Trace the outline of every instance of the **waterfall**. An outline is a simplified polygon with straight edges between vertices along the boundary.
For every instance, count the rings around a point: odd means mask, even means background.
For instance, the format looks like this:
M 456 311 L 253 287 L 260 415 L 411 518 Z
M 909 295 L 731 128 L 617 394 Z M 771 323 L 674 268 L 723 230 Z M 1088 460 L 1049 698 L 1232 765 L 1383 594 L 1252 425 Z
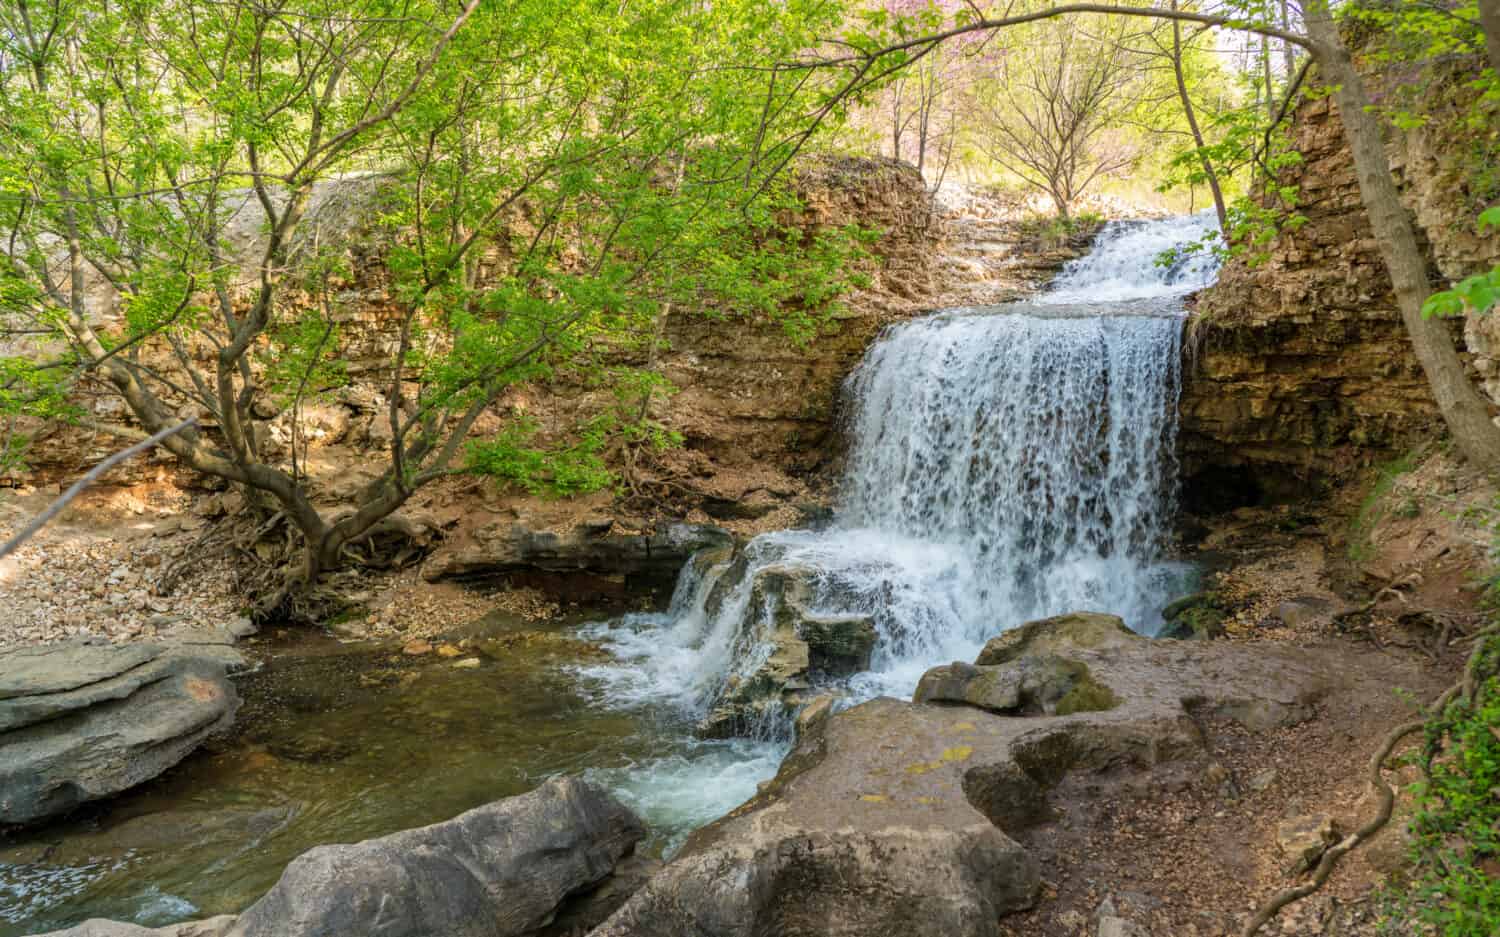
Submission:
M 1051 290 L 1027 303 L 945 311 L 887 328 L 845 385 L 851 444 L 834 520 L 826 529 L 777 531 L 754 538 L 735 560 L 715 558 L 689 564 L 667 614 L 634 616 L 592 632 L 619 660 L 588 672 L 612 701 L 665 707 L 698 719 L 730 689 L 752 679 L 768 658 L 777 613 L 764 577 L 799 577 L 809 615 L 868 617 L 878 635 L 867 671 L 825 680 L 849 703 L 882 694 L 908 696 L 926 668 L 952 660 L 972 660 L 986 639 L 1030 619 L 1077 610 L 1117 613 L 1134 629 L 1150 634 L 1161 624 L 1159 608 L 1182 590 L 1189 571 L 1166 555 L 1175 502 L 1177 401 L 1180 381 L 1181 295 L 1212 281 L 1212 260 L 1196 257 L 1167 266 L 1155 262 L 1163 250 L 1199 237 L 1213 225 L 1211 215 L 1106 225 L 1090 255 L 1068 265 Z M 785 718 L 762 728 L 768 740 L 785 733 Z

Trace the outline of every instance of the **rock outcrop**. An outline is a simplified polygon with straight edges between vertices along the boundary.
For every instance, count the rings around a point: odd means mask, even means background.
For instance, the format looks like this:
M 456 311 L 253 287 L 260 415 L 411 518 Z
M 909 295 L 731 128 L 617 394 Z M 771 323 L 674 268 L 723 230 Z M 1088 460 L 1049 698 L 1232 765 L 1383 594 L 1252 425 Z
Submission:
M 229 645 L 204 638 L 196 643 L 114 645 L 76 641 L 60 645 L 23 648 L 0 656 L 0 824 L 27 824 L 62 814 L 84 803 L 112 796 L 154 777 L 182 760 L 209 736 L 228 727 L 240 702 L 227 674 L 245 663 Z
M 294 859 L 272 890 L 239 916 L 151 930 L 113 922 L 91 921 L 49 937 L 351 937 L 378 934 L 389 937 L 525 937 L 538 934 L 551 924 L 565 898 L 582 895 L 606 881 L 645 833 L 639 819 L 611 796 L 577 779 L 555 778 L 529 793 L 481 806 L 444 822 L 353 844 L 320 846 Z
M 734 541 L 726 531 L 710 525 L 674 523 L 646 533 L 615 531 L 612 518 L 599 518 L 562 530 L 536 530 L 522 523 L 498 521 L 473 530 L 462 543 L 441 549 L 424 567 L 423 574 L 430 581 L 446 579 L 483 580 L 529 571 L 618 581 L 624 589 L 669 587 L 685 563 L 698 551 L 728 547 Z
M 752 576 L 748 601 L 744 605 L 734 652 L 735 659 L 757 661 L 752 670 L 729 676 L 699 728 L 700 735 L 716 738 L 749 733 L 768 720 L 789 714 L 808 701 L 817 678 L 848 675 L 868 669 L 877 637 L 873 618 L 861 615 L 821 616 L 810 609 L 816 569 L 788 564 L 776 564 L 749 571 L 742 555 L 717 583 L 707 605 L 714 610 L 726 602 L 723 593 L 737 586 L 745 575 Z M 755 652 L 762 646 L 769 648 L 767 653 Z
M 1227 263 L 1217 286 L 1202 295 L 1189 325 L 1181 409 L 1181 439 L 1189 507 L 1222 508 L 1304 493 L 1307 481 L 1339 476 L 1370 460 L 1387 460 L 1441 424 L 1437 408 L 1401 322 L 1389 280 L 1364 211 L 1337 110 L 1327 97 L 1302 102 L 1291 119 L 1292 143 L 1304 160 L 1284 171 L 1281 182 L 1300 187 L 1298 211 L 1307 221 L 1268 244 L 1264 262 L 1253 266 L 1243 258 Z M 1391 131 L 1387 151 L 1435 267 L 1435 284 L 1500 264 L 1500 239 L 1476 237 L 1473 224 L 1480 208 L 1471 184 L 1471 154 L 1495 146 L 1441 114 L 1424 127 Z M 1500 402 L 1500 330 L 1493 317 L 1469 317 L 1463 332 L 1482 384 Z M 1383 76 L 1370 76 L 1378 91 Z M 1455 96 L 1472 93 L 1455 86 Z
M 777 775 L 756 797 L 723 819 L 695 833 L 675 858 L 595 932 L 595 937 L 742 937 L 771 933 L 793 937 L 900 934 L 904 937 L 989 937 L 1000 933 L 999 916 L 1032 905 L 1040 889 L 1037 864 L 1012 836 L 1050 818 L 1048 792 L 1070 771 L 1143 769 L 1202 750 L 1203 737 L 1194 717 L 1212 713 L 1258 731 L 1303 721 L 1329 684 L 1329 662 L 1302 651 L 1212 643 L 1151 641 L 1132 634 L 1113 616 L 1074 615 L 1026 625 L 994 645 L 989 664 L 970 669 L 1045 669 L 1058 660 L 1080 666 L 1114 703 L 1065 715 L 1002 714 L 984 702 L 906 703 L 884 697 L 831 715 L 824 706 L 799 721 L 799 739 Z M 929 688 L 945 681 L 944 667 L 922 682 Z

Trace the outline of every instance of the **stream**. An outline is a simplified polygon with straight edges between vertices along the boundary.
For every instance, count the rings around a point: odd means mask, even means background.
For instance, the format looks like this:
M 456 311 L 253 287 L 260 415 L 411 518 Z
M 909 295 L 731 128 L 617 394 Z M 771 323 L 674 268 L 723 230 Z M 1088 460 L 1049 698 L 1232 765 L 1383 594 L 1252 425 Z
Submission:
M 1190 589 L 1194 571 L 1169 556 L 1177 473 L 1175 453 L 1183 295 L 1210 283 L 1216 271 L 1207 258 L 1158 267 L 1159 252 L 1202 235 L 1213 219 L 1199 216 L 1109 224 L 1088 256 L 1068 265 L 1050 291 L 1022 304 L 949 310 L 887 328 L 845 386 L 850 450 L 837 509 L 826 528 L 761 534 L 745 547 L 742 565 L 689 563 L 667 610 L 602 621 L 567 618 L 540 624 L 494 615 L 466 629 L 475 667 L 305 634 L 277 640 L 264 668 L 238 681 L 246 701 L 236 732 L 132 793 L 35 832 L 0 841 L 0 937 L 16 937 L 103 916 L 153 926 L 242 909 L 272 885 L 289 859 L 319 843 L 354 841 L 440 820 L 482 803 L 528 790 L 550 775 L 579 772 L 613 790 L 647 819 L 653 852 L 669 854 L 689 832 L 746 800 L 776 769 L 790 742 L 789 718 L 770 719 L 747 739 L 700 741 L 692 730 L 723 690 L 766 660 L 769 611 L 755 607 L 754 571 L 778 564 L 806 569 L 817 614 L 871 616 L 878 636 L 869 671 L 831 682 L 843 707 L 879 695 L 908 696 L 927 667 L 973 658 L 986 639 L 1022 621 L 1075 610 L 1113 611 L 1142 633 L 1157 630 L 1163 604 Z

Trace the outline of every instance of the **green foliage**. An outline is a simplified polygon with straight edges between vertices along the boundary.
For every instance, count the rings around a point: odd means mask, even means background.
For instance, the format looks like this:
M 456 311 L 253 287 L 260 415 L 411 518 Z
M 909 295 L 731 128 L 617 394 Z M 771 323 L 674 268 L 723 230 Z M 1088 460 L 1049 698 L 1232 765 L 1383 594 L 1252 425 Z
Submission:
M 1073 237 L 1092 233 L 1106 221 L 1099 213 L 1091 211 L 1085 211 L 1065 217 L 1053 215 L 1034 215 L 1024 218 L 1020 223 L 1019 228 L 1024 237 L 1035 240 L 1049 247 L 1055 247 L 1065 244 Z
M 1441 937 L 1490 937 L 1500 916 L 1500 876 L 1493 872 L 1500 862 L 1500 698 L 1500 636 L 1489 635 L 1476 660 L 1478 680 L 1473 700 L 1457 699 L 1430 719 L 1424 729 L 1425 743 L 1413 759 L 1422 765 L 1424 779 L 1412 787 L 1414 813 L 1411 821 L 1413 870 L 1409 881 L 1387 896 L 1388 932 L 1394 925 L 1403 928 L 1399 933 L 1411 933 L 1414 923 Z
M 386 475 L 360 495 L 394 511 L 416 486 L 454 470 L 453 460 L 532 490 L 562 495 L 609 486 L 608 456 L 677 444 L 649 409 L 671 393 L 654 367 L 667 315 L 775 323 L 794 342 L 812 342 L 861 275 L 875 232 L 855 227 L 807 232 L 790 167 L 819 124 L 840 120 L 840 74 L 774 70 L 848 26 L 843 5 L 817 0 L 659 0 L 453 4 L 436 0 L 316 0 L 249 6 L 204 0 L 63 0 L 26 12 L 0 7 L 0 319 L 24 326 L 35 361 L 54 345 L 119 389 L 147 424 L 187 404 L 221 416 L 192 452 L 197 467 L 254 483 L 303 518 L 311 514 L 297 465 L 264 451 L 248 427 L 268 409 L 295 408 L 347 380 L 341 324 L 360 311 L 378 312 L 388 359 L 363 365 L 398 412 Z M 612 393 L 616 406 L 544 441 L 530 422 L 515 418 L 495 439 L 467 445 L 466 434 L 511 387 L 560 375 Z M 4 407 L 43 418 L 55 402 L 24 369 L 6 375 Z M 119 316 L 104 317 L 84 293 L 107 280 Z M 66 262 L 76 262 L 85 290 L 74 290 Z
M 1446 290 L 1433 293 L 1424 303 L 1422 311 L 1425 317 L 1445 317 L 1461 315 L 1466 313 L 1483 314 L 1489 312 L 1500 300 L 1500 265 L 1488 271 L 1468 277 Z M 1500 234 L 1500 204 L 1486 210 L 1479 215 L 1477 227 L 1481 235 L 1491 228 Z
M 30 441 L 29 426 L 40 420 L 67 420 L 77 416 L 77 409 L 68 399 L 71 384 L 72 370 L 65 367 L 44 367 L 29 359 L 18 357 L 0 357 L 0 475 L 26 469 L 25 457 Z
M 597 491 L 612 484 L 614 477 L 603 461 L 602 452 L 608 437 L 597 427 L 587 427 L 569 444 L 552 448 L 533 445 L 538 430 L 534 419 L 517 413 L 504 429 L 487 439 L 470 441 L 467 451 L 467 469 L 473 473 L 487 475 L 516 485 L 529 493 L 561 497 Z

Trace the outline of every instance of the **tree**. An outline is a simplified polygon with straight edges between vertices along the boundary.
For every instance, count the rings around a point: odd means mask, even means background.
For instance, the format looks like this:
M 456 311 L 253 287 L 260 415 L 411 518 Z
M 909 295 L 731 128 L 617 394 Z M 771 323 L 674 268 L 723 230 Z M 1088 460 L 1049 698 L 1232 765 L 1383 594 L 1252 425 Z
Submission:
M 805 338 L 843 286 L 852 242 L 840 232 L 806 239 L 784 225 L 792 201 L 782 173 L 821 100 L 819 84 L 733 63 L 783 61 L 834 24 L 835 10 L 813 0 L 776 4 L 679 0 L 574 4 L 564 18 L 545 0 L 496 4 L 369 0 L 308 0 L 291 6 L 250 0 L 23 0 L 0 11 L 0 203 L 0 314 L 29 336 L 29 353 L 10 358 L 7 392 L 45 381 L 51 392 L 94 380 L 119 397 L 147 434 L 196 412 L 203 425 L 162 441 L 184 465 L 243 487 L 262 531 L 284 527 L 295 555 L 261 609 L 289 611 L 323 572 L 338 567 L 425 483 L 472 468 L 574 490 L 608 481 L 597 459 L 603 437 L 642 431 L 624 421 L 586 427 L 570 446 L 537 450 L 522 418 L 479 446 L 469 440 L 479 419 L 509 387 L 569 366 L 615 387 L 651 385 L 651 375 L 619 363 L 641 348 L 666 304 L 710 314 L 768 316 Z M 353 281 L 348 230 L 384 243 L 394 341 L 383 372 L 388 454 L 384 473 L 346 504 L 319 507 L 305 463 L 269 444 L 266 423 L 341 381 L 337 334 L 344 286 Z
M 1183 116 L 1188 126 L 1204 181 L 1210 190 L 1221 232 L 1227 232 L 1229 227 L 1228 209 L 1219 173 L 1207 151 L 1207 140 L 1199 123 L 1197 113 L 1188 84 L 1186 60 L 1189 54 L 1183 43 L 1181 22 L 1174 19 L 1171 23 L 1171 43 L 1166 52 L 1171 64 L 1176 89 Z M 1177 0 L 1172 0 L 1171 10 L 1179 9 Z
M 974 117 L 969 131 L 977 148 L 997 164 L 1051 197 L 1059 217 L 1068 219 L 1073 203 L 1100 177 L 1127 169 L 1137 160 L 1137 150 L 1119 131 L 1143 86 L 1143 57 L 1133 49 L 1126 20 L 1088 17 L 1078 21 L 1046 20 L 1018 27 L 991 70 L 975 82 L 969 94 Z

